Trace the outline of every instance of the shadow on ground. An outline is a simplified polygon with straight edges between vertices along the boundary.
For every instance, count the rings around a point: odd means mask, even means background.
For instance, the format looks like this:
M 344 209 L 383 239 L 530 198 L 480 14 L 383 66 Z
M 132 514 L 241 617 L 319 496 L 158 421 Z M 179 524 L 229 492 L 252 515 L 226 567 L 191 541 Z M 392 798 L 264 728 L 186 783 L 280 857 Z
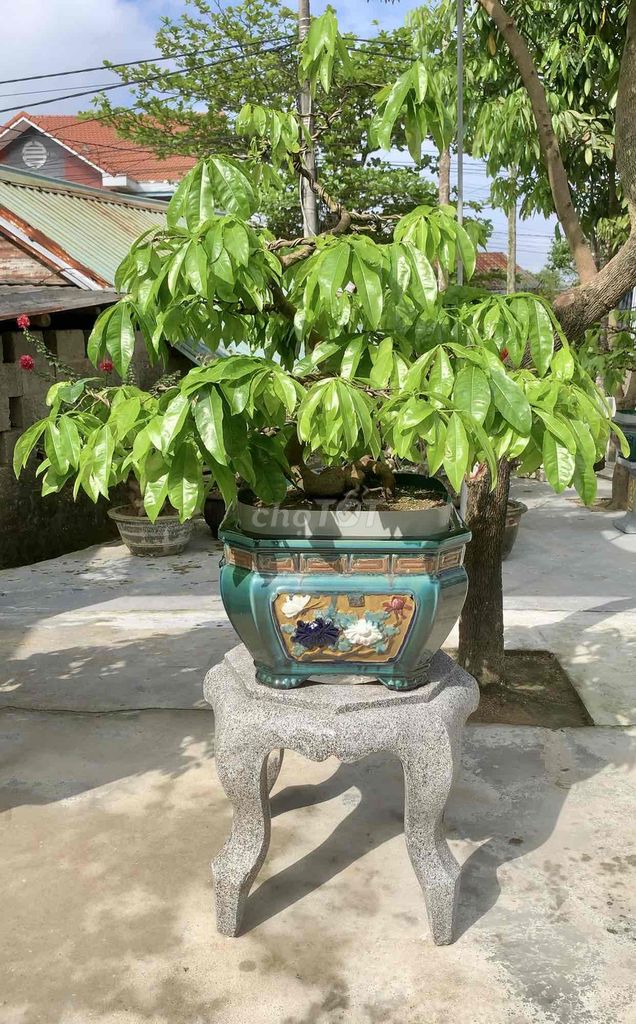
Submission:
M 272 855 L 247 907 L 244 939 L 233 942 L 215 934 L 208 863 L 228 834 L 231 812 L 214 773 L 211 711 L 155 712 L 109 715 L 58 715 L 6 712 L 0 716 L 4 737 L 0 781 L 7 795 L 1 817 L 3 917 L 0 957 L 7 967 L 2 1020 L 8 1024 L 75 1024 L 84 1020 L 169 1022 L 173 1024 L 240 1020 L 233 986 L 256 956 L 269 958 L 268 978 L 283 988 L 298 979 L 298 957 L 318 981 L 330 977 L 323 949 L 337 958 L 339 979 L 354 987 L 357 970 L 348 943 L 340 944 L 343 929 L 362 935 L 382 922 L 395 943 L 428 943 L 422 902 L 402 845 L 387 844 L 402 833 L 403 784 L 400 763 L 380 754 L 337 768 L 318 785 L 301 781 L 329 769 L 290 755 L 273 798 L 274 821 Z M 527 874 L 523 911 L 510 900 L 510 880 L 500 893 L 501 872 L 521 856 L 530 857 L 551 839 L 569 794 L 615 767 L 633 764 L 633 740 L 617 730 L 587 729 L 554 731 L 476 726 L 468 728 L 463 775 L 450 803 L 447 819 L 451 840 L 464 865 L 459 931 L 473 949 L 487 949 L 503 928 L 496 949 L 524 987 L 524 964 L 516 962 L 520 923 L 544 899 L 557 899 L 575 873 L 585 849 L 562 854 L 562 876 Z M 580 997 L 573 993 L 559 1024 L 587 1024 Z M 594 809 L 613 817 L 618 808 L 597 798 Z M 555 949 L 539 950 L 549 977 Z M 366 854 L 374 856 L 375 870 L 367 875 Z M 333 906 L 337 908 L 316 918 L 316 908 Z M 574 949 L 588 941 L 578 929 Z M 289 864 L 300 845 L 306 854 Z M 406 1024 L 416 1017 L 386 1018 Z M 460 957 L 460 946 L 443 956 Z

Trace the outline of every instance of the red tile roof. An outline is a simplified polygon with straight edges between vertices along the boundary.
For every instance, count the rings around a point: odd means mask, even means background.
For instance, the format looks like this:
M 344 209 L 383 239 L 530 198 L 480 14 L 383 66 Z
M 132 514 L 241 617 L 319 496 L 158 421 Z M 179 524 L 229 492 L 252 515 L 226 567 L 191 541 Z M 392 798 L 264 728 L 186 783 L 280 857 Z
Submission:
M 4 132 L 22 119 L 26 119 L 32 124 L 99 168 L 103 172 L 112 175 L 125 174 L 138 181 L 179 181 L 194 165 L 196 160 L 190 156 L 178 155 L 161 158 L 148 148 L 118 136 L 115 128 L 95 119 L 84 120 L 72 115 L 49 115 L 33 114 L 23 110 L 8 121 L 0 130 Z M 14 134 L 0 136 L 0 145 Z
M 507 267 L 507 255 L 502 252 L 478 252 L 476 258 L 476 263 L 475 274 L 485 274 L 492 273 L 493 271 L 506 273 Z M 517 266 L 515 271 L 520 272 L 521 268 Z

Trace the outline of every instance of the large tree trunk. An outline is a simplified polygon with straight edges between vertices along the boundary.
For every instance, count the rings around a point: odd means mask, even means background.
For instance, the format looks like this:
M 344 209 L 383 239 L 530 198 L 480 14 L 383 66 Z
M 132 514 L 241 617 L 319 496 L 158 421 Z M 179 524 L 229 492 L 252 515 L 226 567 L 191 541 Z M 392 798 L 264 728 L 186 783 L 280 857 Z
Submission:
M 468 499 L 466 513 L 466 522 L 472 532 L 472 539 L 466 550 L 466 567 L 469 579 L 468 594 L 460 620 L 459 631 L 459 663 L 477 679 L 482 687 L 502 683 L 504 679 L 504 646 L 502 568 L 502 548 L 510 480 L 510 463 L 506 460 L 500 460 L 497 486 L 490 492 L 491 478 L 489 471 L 468 483 Z

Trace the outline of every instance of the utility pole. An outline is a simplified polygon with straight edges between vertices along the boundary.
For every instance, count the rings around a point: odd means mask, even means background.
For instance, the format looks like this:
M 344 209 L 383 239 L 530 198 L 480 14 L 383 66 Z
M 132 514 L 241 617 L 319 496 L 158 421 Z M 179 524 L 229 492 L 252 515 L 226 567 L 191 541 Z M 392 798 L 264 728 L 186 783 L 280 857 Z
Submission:
M 309 82 L 301 82 L 298 103 L 301 121 L 309 137 L 309 143 L 301 138 L 301 146 L 305 147 L 303 164 L 315 180 L 316 176 L 315 149 L 313 140 L 314 122 L 312 107 L 312 99 Z M 318 218 L 317 199 L 307 180 L 301 176 L 299 183 L 299 191 L 303 222 L 303 234 L 308 237 L 318 234 L 319 227 Z M 298 19 L 298 35 L 300 42 L 304 39 L 309 31 L 310 21 L 310 0 L 299 0 Z
M 516 289 L 517 238 L 517 208 L 516 195 L 514 195 L 510 203 L 508 210 L 508 242 L 507 265 L 507 277 L 506 290 L 508 294 L 514 293 Z M 511 179 L 515 173 L 511 172 Z
M 463 225 L 463 154 L 464 132 L 463 87 L 463 53 L 464 19 L 464 0 L 458 0 L 457 7 L 457 137 L 457 219 L 459 224 Z M 458 253 L 456 269 L 456 276 L 457 284 L 461 286 L 463 282 L 463 263 Z

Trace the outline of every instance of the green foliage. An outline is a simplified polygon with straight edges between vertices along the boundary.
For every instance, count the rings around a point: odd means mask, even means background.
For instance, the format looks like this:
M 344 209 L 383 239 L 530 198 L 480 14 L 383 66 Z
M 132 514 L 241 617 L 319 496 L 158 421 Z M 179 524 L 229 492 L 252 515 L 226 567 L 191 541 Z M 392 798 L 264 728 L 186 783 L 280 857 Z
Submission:
M 338 26 L 334 10 L 329 5 L 324 14 L 313 19 L 308 32 L 300 47 L 300 58 L 298 74 L 300 82 L 309 81 L 311 92 L 315 96 L 318 83 L 327 95 L 331 88 L 335 65 L 340 64 L 344 74 L 350 76 L 352 67 L 348 51 L 343 39 L 338 30 Z
M 130 88 L 133 99 L 130 107 L 112 105 L 113 93 L 102 94 L 95 102 L 98 115 L 114 125 L 123 137 L 150 147 L 163 158 L 179 154 L 204 157 L 211 153 L 258 159 L 259 212 L 277 238 L 302 235 L 297 182 L 288 165 L 284 144 L 293 152 L 291 127 L 294 120 L 298 93 L 297 13 L 279 0 L 247 0 L 218 8 L 204 0 L 186 0 L 186 11 L 177 21 L 164 18 L 156 39 L 157 50 L 171 62 L 113 69 Z M 415 168 L 391 166 L 388 155 L 382 160 L 369 144 L 369 125 L 375 112 L 374 95 L 388 73 L 406 70 L 413 56 L 411 34 L 404 29 L 378 33 L 371 43 L 350 43 L 344 35 L 333 51 L 332 72 L 328 94 L 319 86 L 314 103 L 320 178 L 327 190 L 340 197 L 347 205 L 399 216 L 418 204 L 434 201 L 434 183 L 421 177 L 419 169 L 431 161 L 426 154 Z M 330 33 L 327 46 L 314 51 L 320 66 L 330 61 Z M 332 221 L 323 209 L 320 226 L 327 229 Z M 379 221 L 374 236 L 391 235 Z M 395 139 L 395 150 L 405 150 L 405 143 Z M 348 64 L 342 49 L 342 39 L 348 45 Z
M 89 354 L 96 361 L 109 354 L 122 378 L 128 372 L 136 330 L 141 332 L 153 362 L 166 355 L 168 341 L 197 337 L 209 347 L 210 359 L 156 397 L 129 385 L 105 389 L 91 380 L 55 385 L 49 394 L 50 414 L 27 431 L 16 447 L 15 468 L 19 472 L 36 446 L 44 446 L 43 492 L 58 490 L 70 480 L 95 500 L 132 473 L 139 481 L 147 514 L 154 519 L 169 502 L 184 520 L 200 511 L 208 487 L 217 485 L 229 505 L 240 479 L 267 503 L 282 500 L 291 475 L 285 452 L 291 439 L 329 466 L 390 450 L 401 459 L 420 463 L 424 457 L 432 474 L 443 469 L 455 490 L 477 463 L 486 463 L 496 481 L 498 459 L 517 461 L 526 473 L 544 463 L 549 481 L 558 491 L 573 483 L 585 501 L 594 500 L 594 463 L 606 447 L 611 422 L 603 397 L 566 340 L 548 303 L 531 294 L 497 295 L 454 286 L 438 294 L 435 265 L 451 276 L 460 257 L 469 275 L 474 266 L 474 226 L 459 227 L 453 207 L 418 204 L 376 239 L 364 230 L 374 220 L 354 210 L 349 234 L 320 234 L 312 243 L 277 240 L 261 225 L 262 169 L 257 153 L 285 167 L 299 147 L 293 115 L 252 103 L 243 108 L 238 128 L 256 142 L 244 159 L 223 155 L 206 157 L 186 176 L 170 203 L 166 229 L 149 231 L 137 241 L 118 270 L 116 285 L 126 296 L 100 316 L 89 341 Z M 410 147 L 443 121 L 426 66 L 418 60 L 379 95 L 375 130 L 387 147 L 404 132 Z M 323 88 L 333 88 L 336 58 L 339 77 L 357 72 L 343 57 L 332 13 L 326 12 L 303 50 L 304 72 Z M 240 343 L 241 351 L 215 358 L 214 349 Z

